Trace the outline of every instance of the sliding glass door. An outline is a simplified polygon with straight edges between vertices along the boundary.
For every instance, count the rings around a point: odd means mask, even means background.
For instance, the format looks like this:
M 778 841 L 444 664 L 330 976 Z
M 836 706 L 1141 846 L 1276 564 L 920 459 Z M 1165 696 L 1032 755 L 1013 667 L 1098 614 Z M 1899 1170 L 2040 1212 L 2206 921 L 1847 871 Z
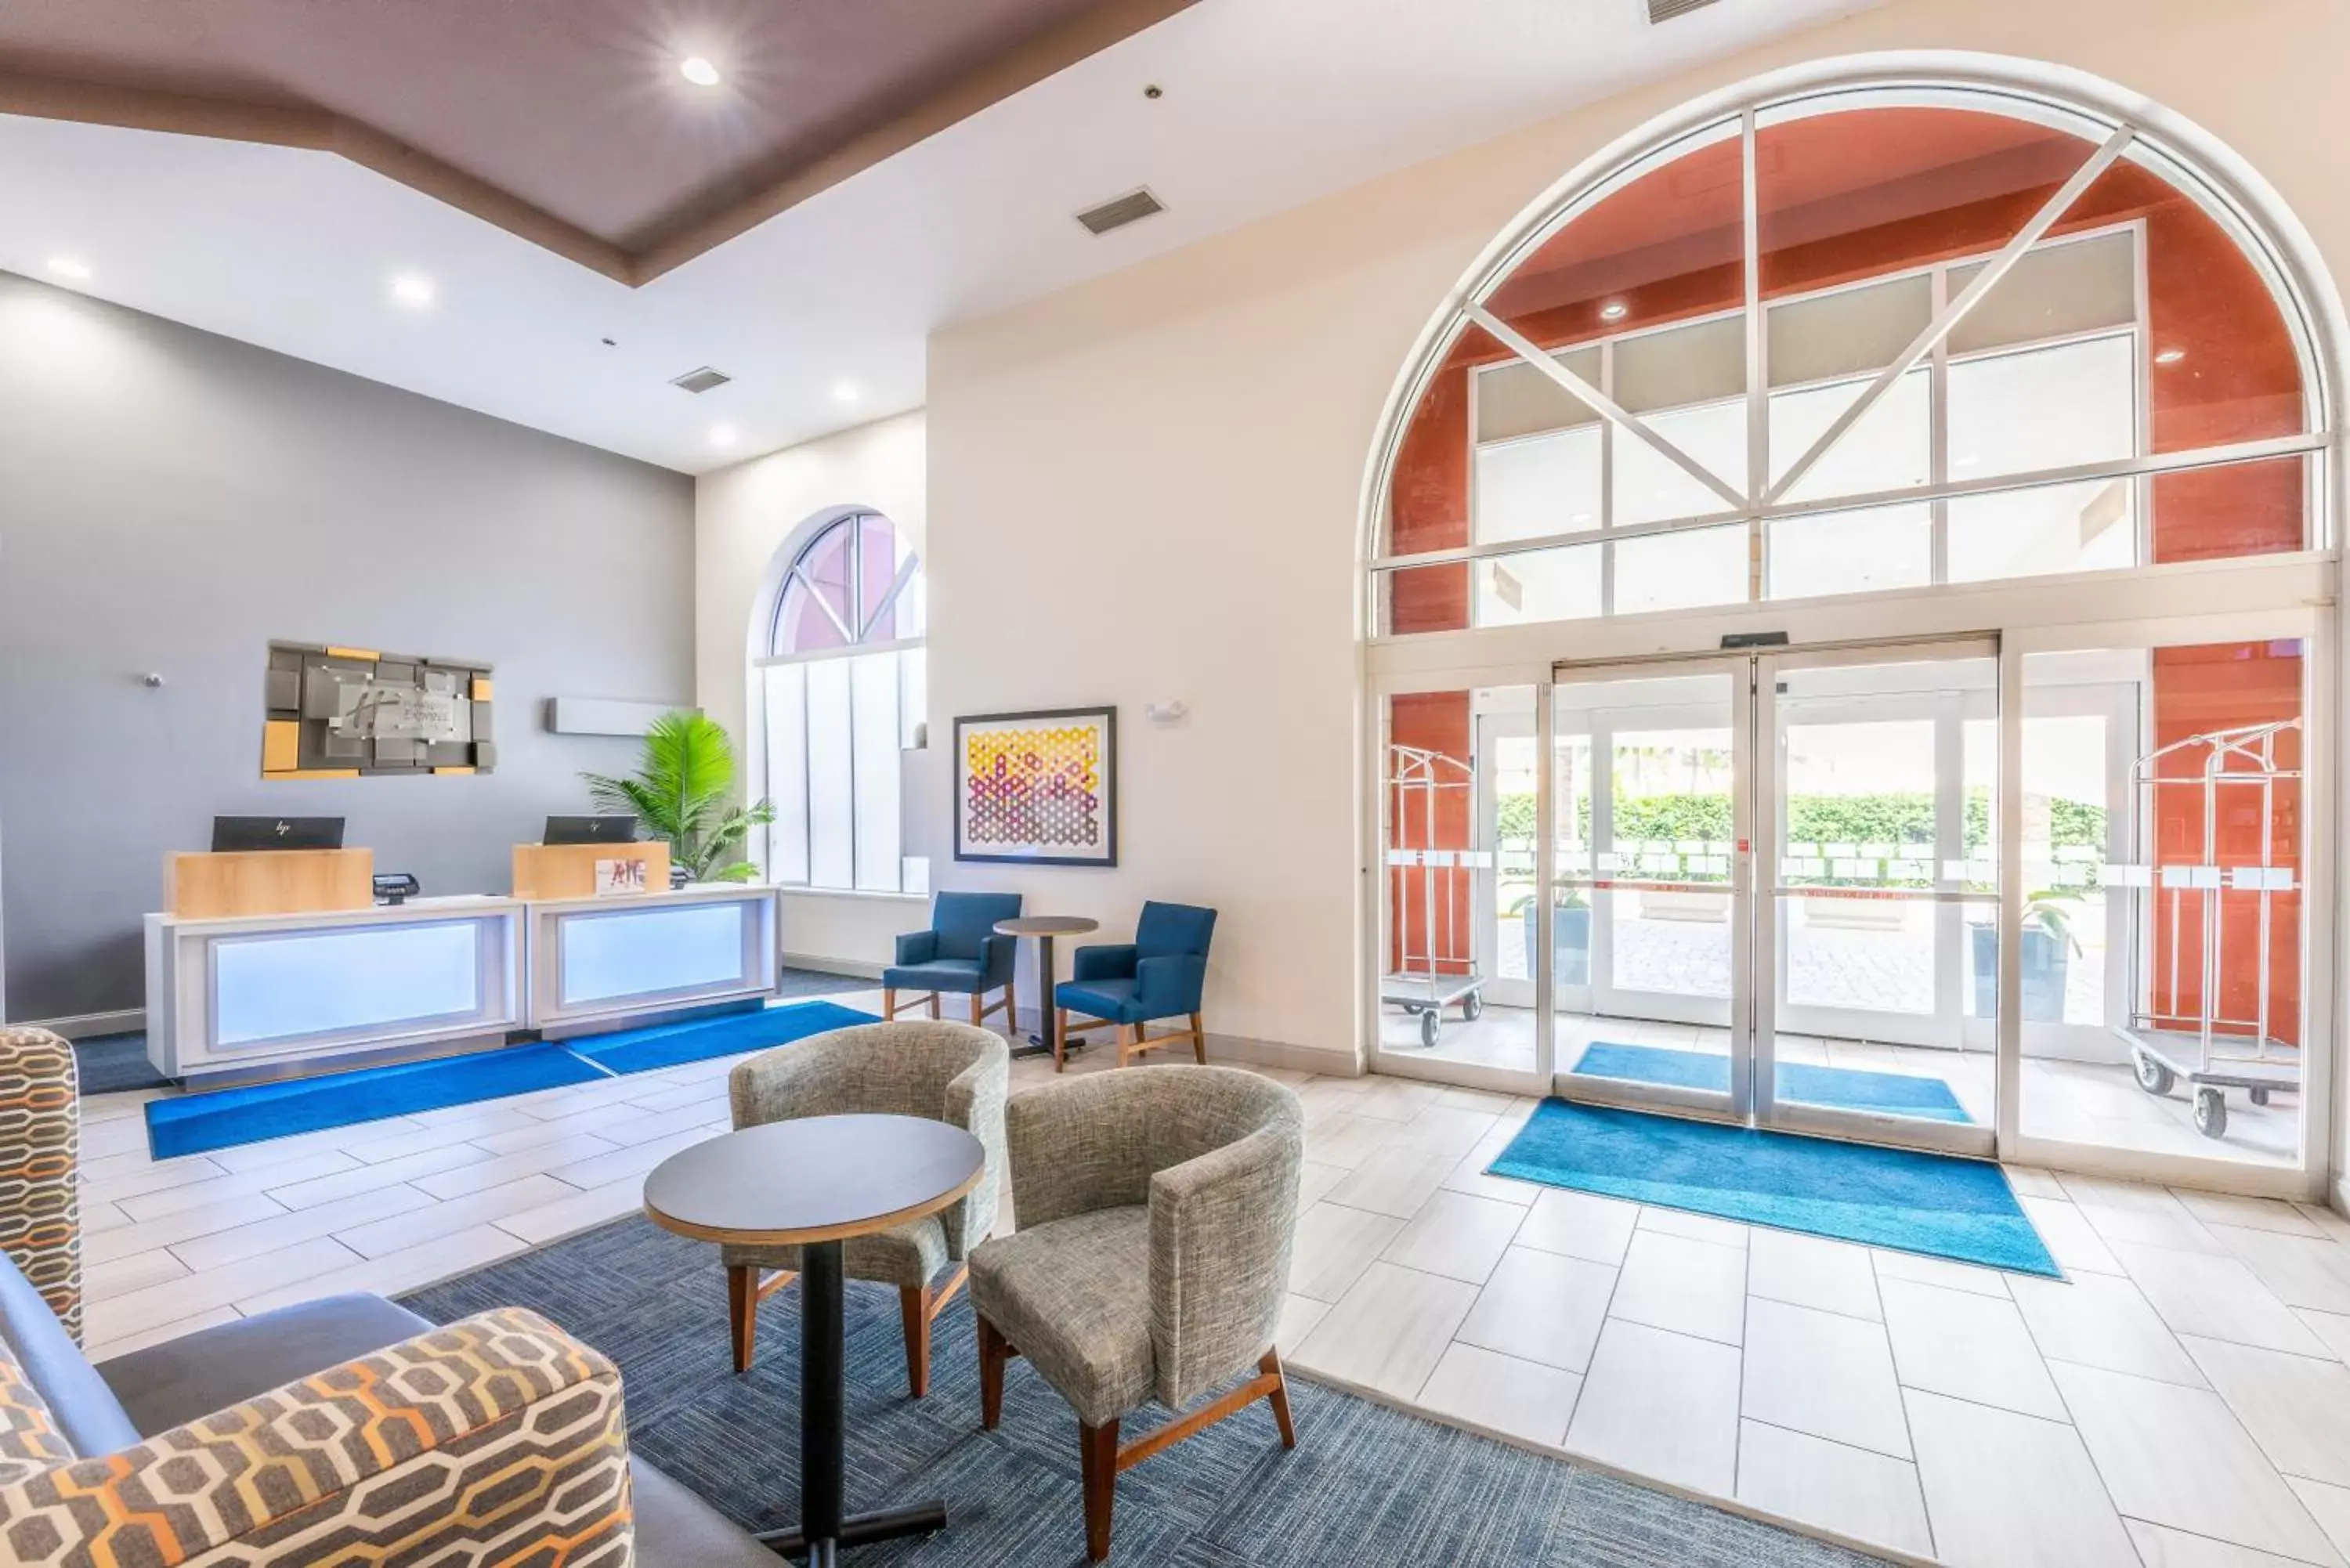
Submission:
M 1559 669 L 1553 688 L 1555 1034 L 1557 1089 L 1569 1096 L 1957 1151 L 1990 1153 L 1995 1116 L 1998 859 L 1995 850 L 1999 667 L 1995 643 L 1971 642 L 1852 651 L 1752 653 L 1649 665 Z

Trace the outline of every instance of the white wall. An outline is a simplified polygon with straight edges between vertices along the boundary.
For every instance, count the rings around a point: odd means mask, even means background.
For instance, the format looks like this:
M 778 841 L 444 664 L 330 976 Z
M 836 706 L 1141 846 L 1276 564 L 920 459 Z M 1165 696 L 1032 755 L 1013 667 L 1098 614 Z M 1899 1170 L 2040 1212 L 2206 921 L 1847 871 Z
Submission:
M 811 516 L 840 506 L 876 510 L 904 529 L 918 554 L 927 558 L 924 415 L 915 411 L 733 465 L 698 481 L 695 496 L 696 624 L 695 665 L 697 702 L 735 737 L 750 770 L 758 736 L 746 709 L 746 670 L 752 614 L 777 549 Z M 891 957 L 890 935 L 918 926 L 926 900 L 867 894 L 794 894 L 785 896 L 782 947 L 795 961 L 858 969 L 877 968 Z
M 1347 1055 L 1360 1041 L 1357 911 L 1364 887 L 1356 778 L 1361 714 L 1357 589 L 1360 489 L 1382 406 L 1417 335 L 1478 252 L 1553 180 L 1657 114 L 1705 92 L 1798 60 L 1879 50 L 1958 49 L 2053 60 L 2120 82 L 2204 124 L 2276 185 L 2328 254 L 2350 254 L 2350 192 L 2314 107 L 2333 101 L 2350 44 L 2350 7 L 2323 0 L 1895 0 L 1892 4 L 1587 107 L 1482 147 L 1405 171 L 1089 284 L 933 336 L 930 376 L 933 734 L 955 713 L 1116 701 L 1123 721 L 1120 868 L 1101 872 L 938 867 L 935 882 L 1023 889 L 1033 910 L 1088 914 L 1122 931 L 1145 897 L 1192 899 L 1222 908 L 1209 1002 L 1211 1029 Z M 1184 700 L 1194 717 L 1163 732 L 1141 722 L 1145 702 Z M 943 815 L 943 784 L 931 778 L 930 810 Z

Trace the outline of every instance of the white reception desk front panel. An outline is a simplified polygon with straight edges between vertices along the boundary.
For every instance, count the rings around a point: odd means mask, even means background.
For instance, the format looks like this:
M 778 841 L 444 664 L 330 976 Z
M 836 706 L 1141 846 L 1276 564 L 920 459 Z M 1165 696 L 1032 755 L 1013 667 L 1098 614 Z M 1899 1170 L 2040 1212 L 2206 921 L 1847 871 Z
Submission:
M 597 898 L 533 902 L 496 897 L 418 898 L 400 906 L 319 914 L 192 919 L 151 914 L 146 922 L 150 1057 L 161 1074 L 178 1079 L 232 1071 L 286 1071 L 315 1060 L 480 1041 L 492 1044 L 525 1027 L 557 1038 L 773 993 L 779 966 L 775 895 L 773 888 L 723 885 Z

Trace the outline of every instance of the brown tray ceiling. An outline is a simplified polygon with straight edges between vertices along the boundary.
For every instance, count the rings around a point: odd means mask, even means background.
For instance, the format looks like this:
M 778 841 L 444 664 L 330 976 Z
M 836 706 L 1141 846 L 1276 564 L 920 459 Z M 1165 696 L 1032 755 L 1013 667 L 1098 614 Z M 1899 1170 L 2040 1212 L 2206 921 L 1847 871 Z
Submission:
M 350 159 L 619 281 L 639 286 L 945 128 L 1195 3 L 1189 0 L 13 0 L 0 7 L 0 112 L 324 150 Z M 678 69 L 690 55 L 718 64 L 721 85 L 697 88 Z

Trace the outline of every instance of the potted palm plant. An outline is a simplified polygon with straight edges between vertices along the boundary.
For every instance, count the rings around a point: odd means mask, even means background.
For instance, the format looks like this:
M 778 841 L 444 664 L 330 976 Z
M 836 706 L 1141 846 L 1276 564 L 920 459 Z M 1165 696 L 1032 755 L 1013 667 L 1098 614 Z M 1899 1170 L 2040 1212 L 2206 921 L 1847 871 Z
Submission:
M 636 774 L 626 778 L 583 773 L 591 798 L 598 810 L 635 815 L 645 836 L 670 843 L 674 881 L 749 881 L 758 868 L 741 855 L 750 829 L 774 821 L 775 808 L 766 798 L 744 806 L 734 804 L 736 762 L 732 741 L 723 726 L 699 711 L 681 711 L 662 714 L 647 728 Z

